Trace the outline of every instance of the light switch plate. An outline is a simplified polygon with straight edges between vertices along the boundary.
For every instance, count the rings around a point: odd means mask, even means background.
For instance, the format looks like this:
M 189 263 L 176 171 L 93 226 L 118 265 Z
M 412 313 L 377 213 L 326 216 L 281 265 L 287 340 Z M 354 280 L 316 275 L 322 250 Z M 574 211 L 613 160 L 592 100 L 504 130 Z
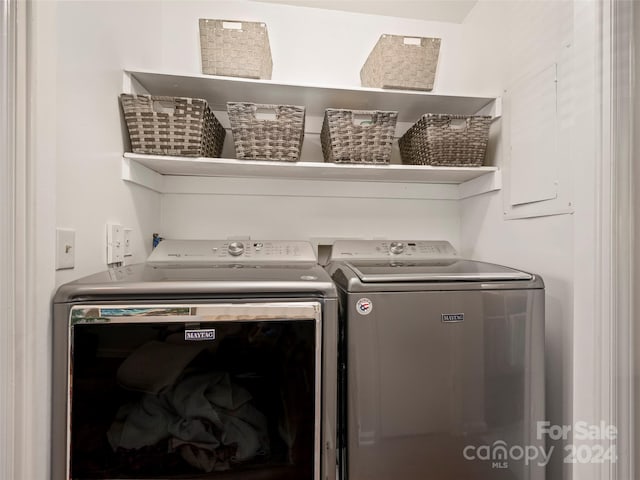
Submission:
M 56 270 L 69 269 L 73 269 L 75 266 L 75 230 L 58 228 L 56 230 Z
M 109 265 L 122 263 L 124 260 L 124 238 L 122 225 L 116 224 L 107 224 L 107 264 Z

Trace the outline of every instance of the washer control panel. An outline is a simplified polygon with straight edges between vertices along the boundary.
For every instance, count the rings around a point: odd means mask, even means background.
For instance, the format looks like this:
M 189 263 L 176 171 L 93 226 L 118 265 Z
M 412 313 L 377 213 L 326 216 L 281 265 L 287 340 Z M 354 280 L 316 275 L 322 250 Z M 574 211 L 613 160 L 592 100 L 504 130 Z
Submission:
M 448 241 L 402 240 L 387 241 L 383 240 L 338 240 L 333 244 L 330 259 L 332 261 L 352 259 L 370 260 L 399 259 L 403 258 L 415 260 L 458 259 L 458 253 Z
M 270 263 L 317 262 L 316 257 L 312 244 L 302 241 L 285 241 L 227 240 L 172 240 L 168 239 L 161 241 L 148 258 L 147 263 L 231 263 Z

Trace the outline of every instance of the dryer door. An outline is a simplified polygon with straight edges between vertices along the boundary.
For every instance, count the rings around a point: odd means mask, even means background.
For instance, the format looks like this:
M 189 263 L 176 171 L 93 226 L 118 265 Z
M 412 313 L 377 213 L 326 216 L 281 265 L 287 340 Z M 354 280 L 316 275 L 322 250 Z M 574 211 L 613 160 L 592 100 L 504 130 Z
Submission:
M 316 302 L 173 305 L 85 305 L 72 307 L 68 327 L 68 352 L 67 479 L 90 479 L 151 478 L 158 479 L 213 478 L 225 471 L 224 478 L 245 480 L 255 478 L 319 480 L 320 438 L 320 387 L 321 304 Z

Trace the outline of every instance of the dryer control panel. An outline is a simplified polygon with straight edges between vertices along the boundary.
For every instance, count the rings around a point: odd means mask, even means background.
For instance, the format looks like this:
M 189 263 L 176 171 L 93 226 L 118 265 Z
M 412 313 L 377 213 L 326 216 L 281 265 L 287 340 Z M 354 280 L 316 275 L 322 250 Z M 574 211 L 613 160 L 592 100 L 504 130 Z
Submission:
M 457 252 L 448 241 L 404 240 L 338 240 L 333 245 L 329 261 L 350 260 L 373 260 L 396 259 L 427 260 L 459 259 Z
M 245 240 L 175 240 L 165 239 L 157 246 L 148 258 L 147 263 L 205 264 L 220 263 L 269 263 L 316 262 L 315 252 L 311 244 L 303 241 Z

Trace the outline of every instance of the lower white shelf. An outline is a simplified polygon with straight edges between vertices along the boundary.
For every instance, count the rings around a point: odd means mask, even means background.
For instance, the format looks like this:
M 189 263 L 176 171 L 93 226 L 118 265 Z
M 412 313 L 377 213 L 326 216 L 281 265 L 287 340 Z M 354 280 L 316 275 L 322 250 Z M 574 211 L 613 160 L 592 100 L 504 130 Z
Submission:
M 501 183 L 499 167 L 443 167 L 400 165 L 361 165 L 312 162 L 287 162 L 253 161 L 218 158 L 195 158 L 125 153 L 123 159 L 123 179 L 162 193 L 205 193 L 209 187 L 217 189 L 209 193 L 225 193 L 219 191 L 219 181 L 204 179 L 211 177 L 261 180 L 266 179 L 278 180 L 281 186 L 290 185 L 290 191 L 277 190 L 278 194 L 315 196 L 314 190 L 325 192 L 319 196 L 334 196 L 388 198 L 425 198 L 460 199 L 500 189 Z M 265 191 L 274 191 L 272 181 Z M 264 194 L 251 189 L 251 195 Z M 308 186 L 321 183 L 309 191 Z M 327 182 L 331 182 L 331 187 L 327 189 Z

